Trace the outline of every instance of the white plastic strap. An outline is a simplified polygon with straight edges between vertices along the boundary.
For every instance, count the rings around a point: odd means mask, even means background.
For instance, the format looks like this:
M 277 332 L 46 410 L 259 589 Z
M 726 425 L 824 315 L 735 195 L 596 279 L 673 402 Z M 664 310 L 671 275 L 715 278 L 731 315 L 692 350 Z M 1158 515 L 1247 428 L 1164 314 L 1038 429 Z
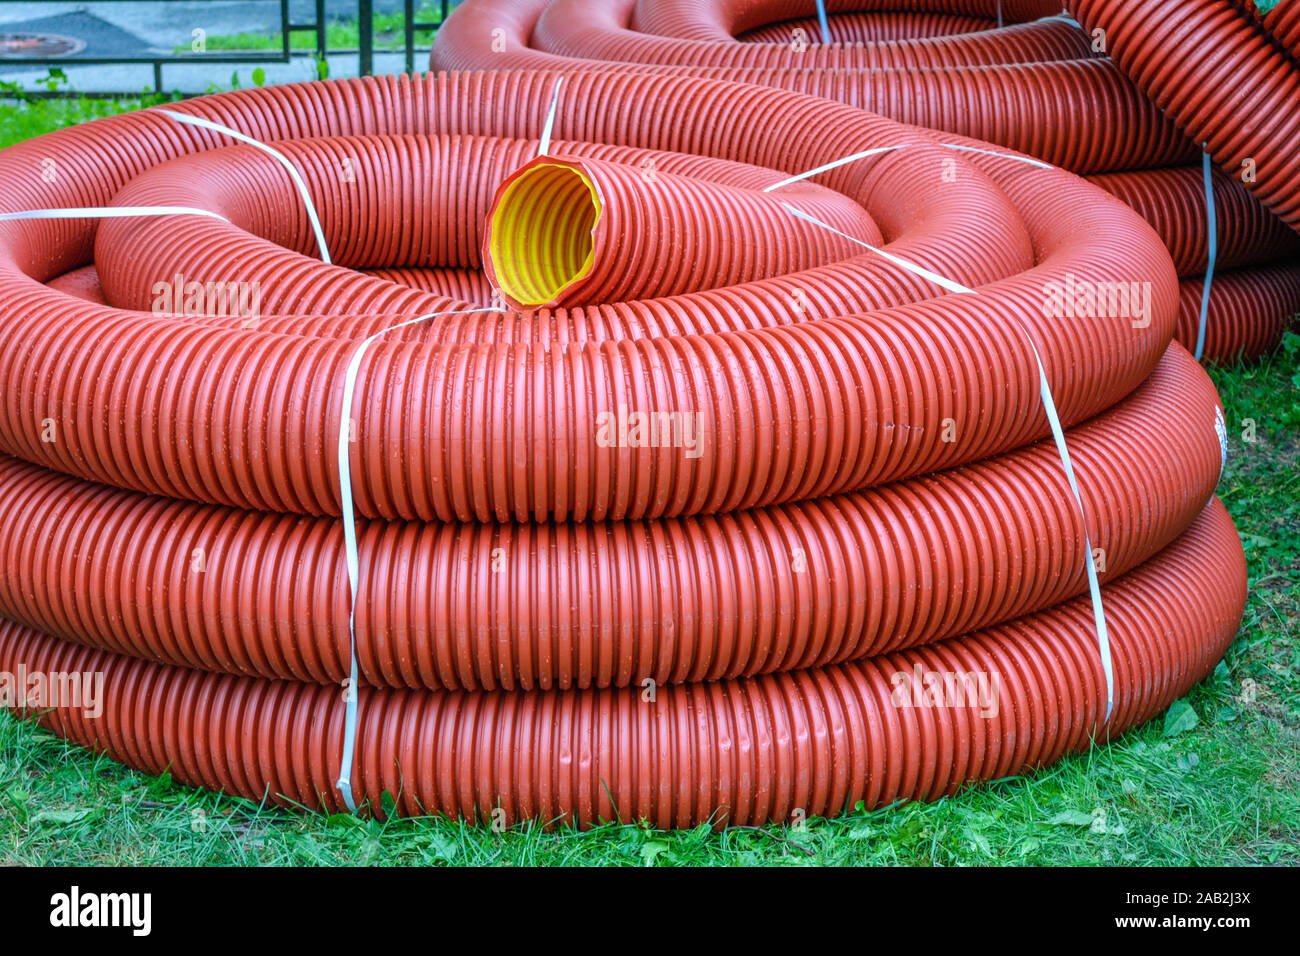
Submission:
M 831 39 L 827 14 L 825 4 L 825 0 L 817 0 L 817 10 L 821 35 L 823 44 L 831 44 Z
M 1207 213 L 1207 266 L 1203 285 L 1197 335 L 1194 354 L 1197 361 L 1202 360 L 1207 329 L 1208 311 L 1212 283 L 1217 262 L 1218 227 L 1213 180 L 1213 167 L 1211 154 L 1203 151 L 1203 174 Z
M 76 207 L 20 211 L 0 214 L 0 221 L 69 219 L 76 218 L 124 218 L 175 215 L 191 215 L 208 217 L 228 222 L 227 218 L 212 211 L 194 207 L 174 206 L 126 206 L 122 207 Z
M 781 205 L 795 217 L 821 227 L 882 257 L 909 271 L 926 279 L 951 292 L 958 293 L 974 293 L 971 289 L 950 280 L 924 267 L 901 258 L 836 229 L 822 220 L 803 211 L 788 203 L 782 201 Z
M 557 79 L 549 111 L 545 120 L 539 147 L 538 156 L 544 156 L 549 154 L 553 130 L 558 108 L 559 93 L 564 80 L 562 76 Z
M 1099 583 L 1087 521 L 1087 516 L 1075 476 L 1063 429 L 1040 354 L 1027 328 L 1013 317 L 1016 325 L 1031 349 L 1038 371 L 1040 397 L 1067 481 L 1082 521 L 1085 547 L 1085 570 L 1092 606 L 1099 651 L 1106 684 L 1106 721 L 1110 718 L 1113 709 L 1114 695 L 1113 664 Z M 968 294 L 979 294 L 974 290 L 943 277 L 921 266 L 885 252 L 843 232 L 783 201 L 783 206 L 794 216 L 819 226 L 855 243 L 952 292 Z M 991 153 L 1011 160 L 1023 158 L 997 153 Z M 971 149 L 951 144 L 943 144 L 955 149 Z
M 349 582 L 349 635 L 350 649 L 349 676 L 346 690 L 344 739 L 339 774 L 336 784 L 348 809 L 354 813 L 357 809 L 351 783 L 351 770 L 354 759 L 358 718 L 358 696 L 359 666 L 357 657 L 355 624 L 360 572 L 353 498 L 350 453 L 351 410 L 361 361 L 371 345 L 390 332 L 441 316 L 474 314 L 485 312 L 502 313 L 505 309 L 488 307 L 430 313 L 399 323 L 375 333 L 362 341 L 351 356 L 345 373 L 338 444 L 338 469 L 346 564 Z M 550 148 L 560 91 L 564 77 L 557 80 L 539 146 L 538 156 L 546 156 Z
M 359 670 L 356 646 L 355 620 L 359 586 L 359 555 L 357 545 L 350 459 L 351 408 L 361 361 L 371 345 L 390 332 L 441 316 L 474 314 L 482 312 L 501 312 L 505 310 L 489 307 L 430 313 L 399 323 L 375 333 L 362 341 L 352 355 L 345 374 L 338 441 L 338 468 L 343 529 L 350 598 L 349 616 L 350 674 L 347 687 L 343 749 L 337 786 L 348 809 L 353 812 L 357 810 L 351 785 L 351 769 L 355 753 Z
M 893 146 L 879 147 L 869 149 L 849 155 L 764 187 L 761 192 L 770 192 L 872 156 L 907 148 L 907 143 Z M 947 149 L 977 153 L 1006 159 L 1023 163 L 1044 169 L 1056 169 L 1053 165 L 1028 157 L 957 144 L 945 143 L 936 144 Z
M 983 149 L 960 144 L 944 143 L 937 143 L 941 147 L 952 150 L 970 152 L 1002 158 L 1049 170 L 1057 168 L 1051 164 L 1026 156 L 1016 155 L 994 150 Z
M 303 201 L 318 247 L 322 261 L 326 263 L 332 262 L 314 202 L 297 168 L 289 158 L 274 148 L 245 134 L 226 126 L 200 117 L 165 109 L 156 110 L 182 124 L 198 127 L 220 133 L 252 146 L 272 156 L 285 168 L 295 185 Z
M 903 144 L 898 146 L 878 147 L 858 152 L 764 187 L 761 192 L 769 192 L 805 180 L 809 178 L 871 156 L 904 148 Z
M 1069 454 L 1064 433 L 1041 358 L 1028 330 L 1016 320 L 1017 324 L 1031 347 L 1038 370 L 1040 382 L 1040 396 L 1060 459 L 1083 524 L 1085 548 L 1085 567 L 1091 600 L 1100 656 L 1105 679 L 1107 700 L 1105 718 L 1108 722 L 1113 710 L 1114 696 L 1113 664 L 1093 549 L 1087 526 L 1087 518 Z

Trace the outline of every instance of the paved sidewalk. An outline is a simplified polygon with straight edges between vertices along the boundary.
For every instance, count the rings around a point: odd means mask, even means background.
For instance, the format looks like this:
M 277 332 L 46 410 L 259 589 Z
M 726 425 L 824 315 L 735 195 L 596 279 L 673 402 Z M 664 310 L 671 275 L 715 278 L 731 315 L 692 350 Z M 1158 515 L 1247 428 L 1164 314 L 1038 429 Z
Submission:
M 214 2 L 142 2 L 138 0 L 113 0 L 109 2 L 64 3 L 0 2 L 0 32 L 46 32 L 75 37 L 87 43 L 82 56 L 135 56 L 171 52 L 190 43 L 195 29 L 203 29 L 210 36 L 244 33 L 278 33 L 280 29 L 279 0 L 218 0 Z M 228 89 L 233 72 L 238 74 L 241 86 L 253 86 L 252 72 L 259 67 L 265 71 L 267 84 L 312 80 L 317 76 L 313 59 L 305 57 L 286 63 L 208 63 L 164 64 L 163 69 L 164 90 L 200 93 L 213 84 Z M 72 56 L 59 67 L 68 75 L 70 89 L 83 92 L 147 90 L 153 87 L 152 64 L 94 65 L 76 66 Z M 27 88 L 37 88 L 36 81 L 47 74 L 48 65 L 18 66 L 4 63 L 0 68 L 0 81 L 16 82 Z M 330 77 L 342 77 L 358 75 L 357 54 L 329 55 Z M 404 54 L 374 51 L 375 73 L 401 72 L 404 68 Z M 357 0 L 326 0 L 327 18 L 356 19 Z M 313 22 L 314 0 L 289 0 L 292 22 Z M 403 0 L 374 0 L 375 13 L 401 12 Z M 421 69 L 426 55 L 416 53 L 416 70 Z

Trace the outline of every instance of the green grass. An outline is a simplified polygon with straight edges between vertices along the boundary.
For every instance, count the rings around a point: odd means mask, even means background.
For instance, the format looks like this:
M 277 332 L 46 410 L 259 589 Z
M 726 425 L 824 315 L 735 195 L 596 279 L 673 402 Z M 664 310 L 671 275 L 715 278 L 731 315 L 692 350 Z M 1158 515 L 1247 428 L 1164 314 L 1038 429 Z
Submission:
M 1290 334 L 1279 354 L 1263 363 L 1213 372 L 1227 411 L 1231 453 L 1220 491 L 1243 535 L 1250 564 L 1250 596 L 1241 633 L 1215 674 L 1184 699 L 1196 719 L 1194 727 L 1183 704 L 1110 746 L 1059 762 L 1034 777 L 997 782 L 929 805 L 912 804 L 791 827 L 664 833 L 633 825 L 611 825 L 583 833 L 524 826 L 503 833 L 439 820 L 371 821 L 288 812 L 179 785 L 166 776 L 151 778 L 69 745 L 39 727 L 0 715 L 0 861 L 33 864 L 603 864 L 607 865 L 894 864 L 1300 864 L 1300 561 L 1300 337 Z M 0 108 L 0 144 L 117 110 L 115 104 L 62 101 Z M 1255 421 L 1254 443 L 1243 440 L 1247 418 Z
M 283 40 L 280 32 L 244 32 L 239 34 L 212 35 L 205 37 L 206 52 L 281 50 Z M 373 18 L 373 43 L 376 50 L 404 50 L 405 13 L 398 12 L 391 14 L 376 13 Z M 359 26 L 356 20 L 335 19 L 326 24 L 326 46 L 331 52 L 359 48 Z M 315 31 L 295 31 L 290 33 L 290 48 L 294 50 L 314 50 L 316 45 Z M 441 18 L 440 8 L 434 6 L 416 7 L 416 23 L 439 23 Z M 415 30 L 414 41 L 417 46 L 426 46 L 432 43 L 435 30 Z M 175 46 L 173 53 L 181 55 L 193 53 L 189 42 Z
M 80 98 L 0 100 L 0 147 L 8 146 L 52 130 L 144 107 L 171 98 L 143 93 L 140 98 L 120 99 L 90 99 Z

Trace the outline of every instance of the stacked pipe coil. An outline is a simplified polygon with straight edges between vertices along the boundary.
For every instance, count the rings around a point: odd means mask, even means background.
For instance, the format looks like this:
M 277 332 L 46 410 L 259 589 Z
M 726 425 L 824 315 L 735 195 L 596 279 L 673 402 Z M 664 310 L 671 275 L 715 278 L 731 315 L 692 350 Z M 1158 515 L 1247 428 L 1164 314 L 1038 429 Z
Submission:
M 1255 23 L 1256 23 L 1298 63 L 1300 63 L 1300 10 L 1294 3 L 1261 3 L 1256 0 L 1240 0 L 1239 5 Z
M 1089 33 L 1061 14 L 1060 0 L 1000 3 L 995 0 L 847 0 L 827 3 L 832 44 L 823 44 L 812 0 L 469 0 L 456 10 L 436 38 L 431 63 L 435 69 L 605 69 L 619 72 L 680 71 L 806 92 L 871 110 L 904 122 L 993 142 L 1079 173 L 1133 205 L 1165 237 L 1184 283 L 1177 340 L 1194 349 L 1200 328 L 1211 229 L 1199 157 L 1205 142 L 1222 168 L 1213 178 L 1218 260 L 1210 283 L 1202 354 L 1205 361 L 1228 362 L 1270 353 L 1300 312 L 1300 241 L 1286 225 L 1293 222 L 1287 190 L 1300 180 L 1296 172 L 1296 70 L 1223 0 L 1169 1 L 1155 10 L 1139 0 L 1079 2 L 1079 15 Z M 1189 123 L 1179 112 L 1180 96 L 1200 110 Z M 1201 89 L 1218 90 L 1213 102 L 1198 103 Z M 1265 23 L 1290 23 L 1275 9 Z M 1240 93 L 1246 77 L 1260 95 Z
M 567 71 L 557 99 L 555 73 L 480 73 L 311 83 L 203 97 L 173 107 L 274 144 L 298 170 L 319 214 L 333 264 L 320 261 L 311 223 L 287 170 L 272 157 L 151 109 L 60 131 L 0 152 L 0 213 L 106 205 L 188 207 L 210 215 L 0 221 L 0 488 L 12 505 L 0 522 L 0 670 L 105 674 L 103 714 L 60 703 L 38 717 L 62 735 L 147 771 L 259 799 L 338 809 L 353 609 L 360 680 L 353 789 L 376 809 L 388 790 L 399 812 L 555 820 L 750 823 L 949 794 L 967 782 L 1028 771 L 1149 719 L 1209 672 L 1235 635 L 1245 603 L 1245 557 L 1214 490 L 1223 465 L 1222 410 L 1207 376 L 1173 338 L 1180 288 L 1161 238 L 1131 209 L 1074 175 L 962 137 L 934 134 L 807 94 L 688 76 Z M 1065 283 L 1118 283 L 1144 290 L 1133 314 L 1062 314 Z M 358 528 L 359 594 L 350 600 L 337 436 L 345 436 Z M 257 283 L 260 313 L 220 314 L 190 301 L 217 280 Z M 1083 503 L 1078 507 L 1049 434 L 1042 379 L 1065 426 Z M 1099 568 L 1113 664 L 1112 710 L 1085 569 Z M 869 149 L 878 152 L 794 183 L 799 174 Z M 486 266 L 508 304 L 487 308 Z M 808 229 L 814 218 L 877 248 Z M 554 107 L 553 140 L 539 159 L 539 135 Z M 936 673 L 955 696 L 930 700 Z

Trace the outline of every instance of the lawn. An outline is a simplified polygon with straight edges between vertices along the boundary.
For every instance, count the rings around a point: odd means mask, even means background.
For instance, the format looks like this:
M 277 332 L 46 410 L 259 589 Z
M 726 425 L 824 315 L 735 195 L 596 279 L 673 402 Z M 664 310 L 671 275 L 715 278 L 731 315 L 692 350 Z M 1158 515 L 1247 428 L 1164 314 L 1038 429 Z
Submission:
M 205 52 L 212 53 L 222 52 L 278 50 L 282 48 L 283 34 L 278 32 L 245 32 L 234 34 L 205 36 Z M 376 50 L 400 51 L 404 48 L 405 12 L 397 12 L 391 14 L 377 13 L 372 17 L 373 45 Z M 360 40 L 359 23 L 354 19 L 341 18 L 328 20 L 325 30 L 327 50 L 334 51 L 357 50 Z M 316 45 L 315 31 L 291 31 L 290 36 L 290 48 L 294 50 L 314 50 Z M 438 5 L 416 6 L 414 23 L 436 24 L 441 21 L 441 10 Z M 414 41 L 417 47 L 427 47 L 432 43 L 436 30 L 418 29 L 414 31 Z M 190 42 L 175 47 L 172 53 L 184 55 L 194 52 Z
M 766 864 L 1113 864 L 1117 865 L 1300 864 L 1300 562 L 1300 336 L 1288 335 L 1281 353 L 1259 364 L 1213 371 L 1227 411 L 1231 456 L 1219 491 L 1238 524 L 1250 563 L 1250 594 L 1241 633 L 1215 674 L 1169 712 L 1110 745 L 1059 763 L 1032 777 L 1000 781 L 927 805 L 911 804 L 791 827 L 665 833 L 628 823 L 581 832 L 522 826 L 503 832 L 432 819 L 381 822 L 283 811 L 182 786 L 167 777 L 148 777 L 69 745 L 45 730 L 0 714 L 0 862 L 31 864 L 504 864 L 727 865 Z M 0 105 L 0 147 L 64 125 L 140 105 L 63 100 Z

